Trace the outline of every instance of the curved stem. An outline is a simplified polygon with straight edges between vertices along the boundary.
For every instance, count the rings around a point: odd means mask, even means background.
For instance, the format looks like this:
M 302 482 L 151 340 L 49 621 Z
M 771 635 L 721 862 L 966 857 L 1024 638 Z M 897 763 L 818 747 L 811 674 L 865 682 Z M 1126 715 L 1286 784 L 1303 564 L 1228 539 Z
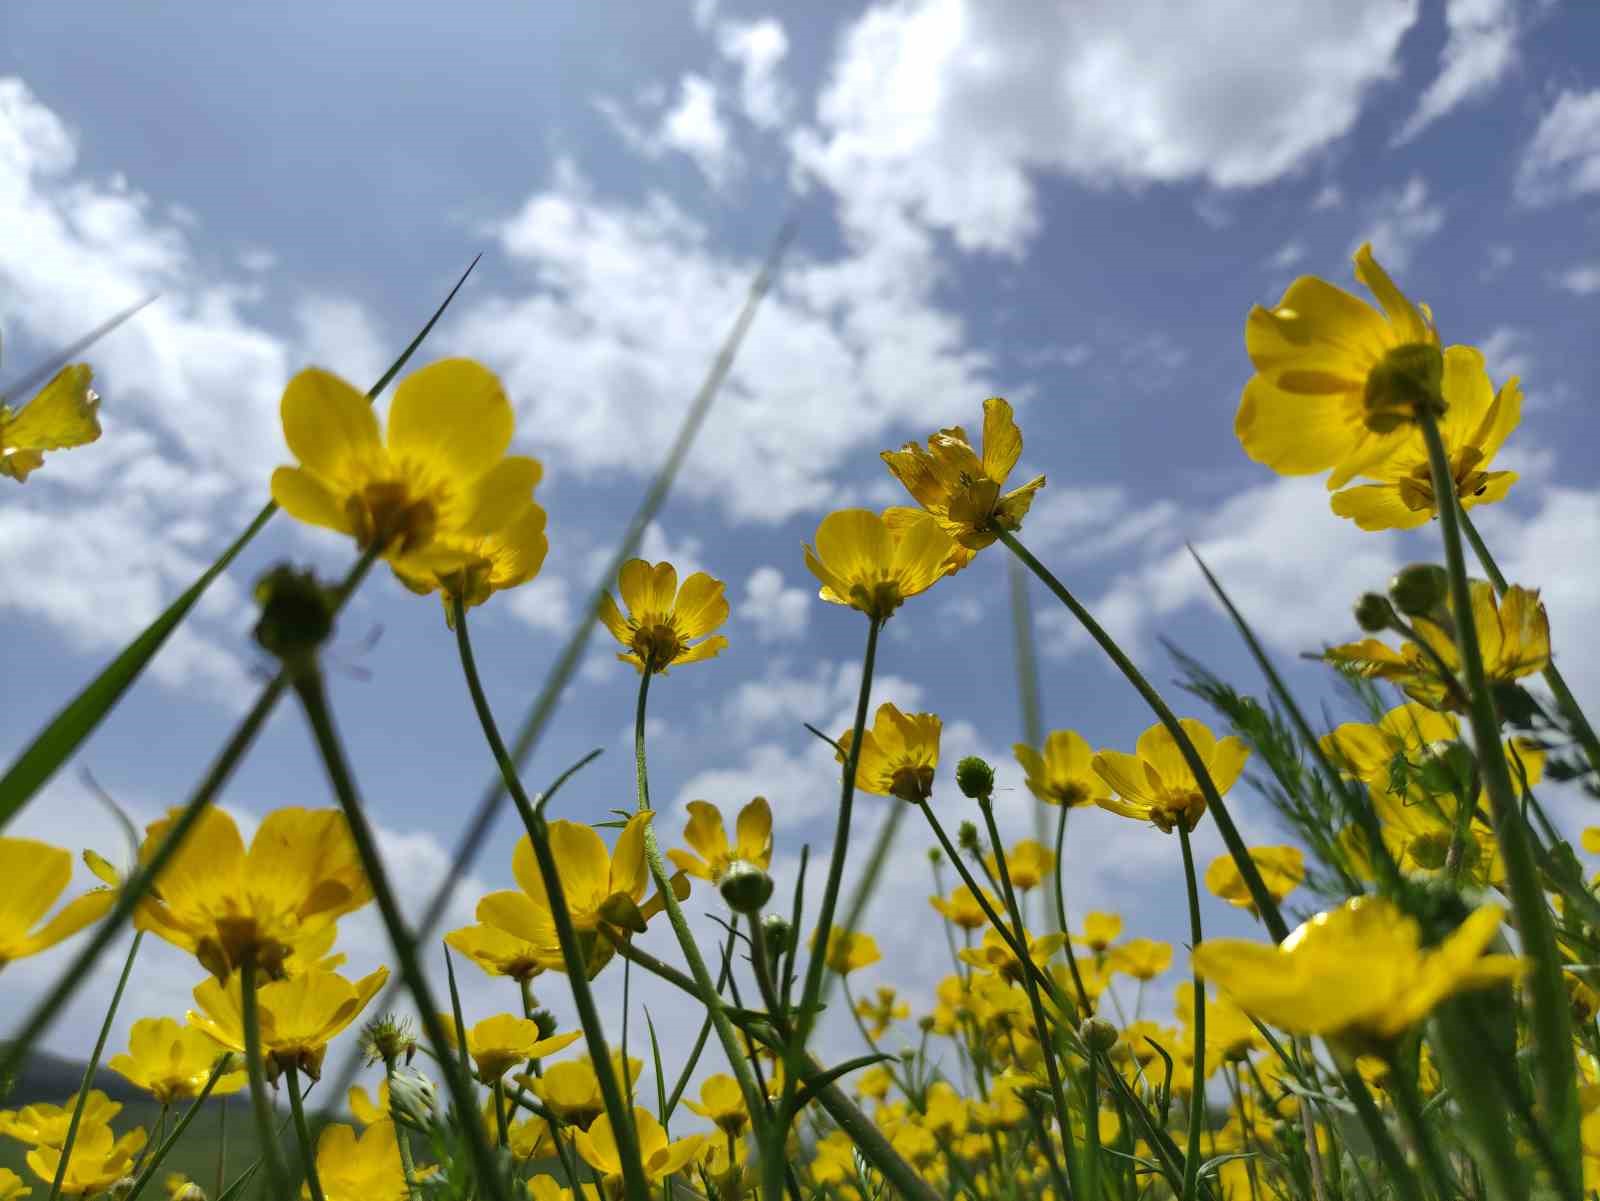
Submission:
M 1087 992 L 1078 966 L 1069 931 L 1064 896 L 1064 886 L 1062 878 L 1064 842 L 1067 827 L 1068 807 L 1062 804 L 1058 820 L 1055 841 L 1055 860 L 1053 885 L 1057 930 L 1063 937 L 1063 947 L 1080 1005 L 1079 1013 L 1087 1017 L 1092 1011 Z
M 305 1116 L 303 1102 L 299 1086 L 298 1073 L 293 1063 L 285 1066 L 285 1077 L 297 1139 L 305 1169 L 306 1184 L 311 1194 L 311 1201 L 325 1201 L 315 1161 L 315 1151 Z
M 1193 976 L 1194 1062 L 1190 1107 L 1188 1139 L 1184 1166 L 1183 1201 L 1193 1201 L 1197 1191 L 1201 1136 L 1206 1124 L 1205 1078 L 1206 1024 L 1206 998 L 1204 982 L 1196 972 Z M 1191 936 L 1191 953 L 1203 939 L 1196 875 L 1188 828 L 1185 821 L 1179 820 L 1177 825 L 1183 857 Z
M 257 1134 L 273 1195 L 283 1197 L 290 1196 L 288 1176 L 272 1119 L 271 1104 L 267 1095 L 261 1043 L 257 986 L 257 970 L 254 952 L 246 952 L 239 969 L 241 996 L 241 1020 L 244 1036 L 246 1064 L 253 1112 L 257 1128 Z
M 1457 1196 L 1459 1191 L 1455 1186 L 1454 1177 L 1424 1116 L 1421 1096 L 1408 1068 L 1391 1057 L 1389 1067 L 1390 1094 L 1395 1103 L 1396 1110 L 1439 1197 L 1450 1198 Z
M 202 1089 L 181 1116 L 171 1132 L 162 1141 L 145 1163 L 123 1201 L 136 1201 L 210 1096 L 215 1086 L 229 1065 L 227 1057 L 220 1057 Z
M 1167 703 L 1090 613 L 1040 561 L 1033 556 L 1010 531 L 991 525 L 992 531 L 1062 602 L 1129 681 L 1171 735 L 1196 780 L 1255 905 L 1274 940 L 1282 942 L 1289 930 L 1221 799 L 1204 761 Z

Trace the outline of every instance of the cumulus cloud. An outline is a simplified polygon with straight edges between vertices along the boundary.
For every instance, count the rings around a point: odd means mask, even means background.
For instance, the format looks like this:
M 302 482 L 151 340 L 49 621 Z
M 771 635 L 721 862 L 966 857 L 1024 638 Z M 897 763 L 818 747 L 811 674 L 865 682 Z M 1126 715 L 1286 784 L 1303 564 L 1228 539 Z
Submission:
M 1400 146 L 1464 103 L 1487 96 L 1516 63 L 1519 26 L 1516 0 L 1447 0 L 1444 14 L 1448 35 L 1440 57 L 1440 71 L 1419 98 L 1413 112 L 1394 135 L 1391 145 Z
M 814 590 L 787 586 L 783 573 L 776 567 L 764 565 L 755 569 L 746 580 L 744 597 L 736 609 L 737 616 L 755 627 L 758 639 L 762 643 L 796 641 L 804 636 L 815 597 Z
M 1523 204 L 1540 205 L 1600 192 L 1600 87 L 1584 93 L 1564 88 L 1543 116 L 1519 163 L 1514 192 Z
M 792 95 L 778 72 L 790 48 L 782 22 L 770 17 L 753 22 L 725 21 L 717 28 L 717 47 L 720 54 L 740 68 L 740 110 L 753 123 L 763 129 L 775 128 L 783 122 L 793 103 Z
M 706 76 L 691 72 L 680 77 L 676 101 L 669 107 L 650 93 L 643 98 L 646 117 L 635 116 L 627 107 L 608 97 L 595 102 L 597 107 L 630 148 L 647 159 L 658 159 L 673 151 L 688 156 L 713 188 L 722 188 L 738 168 L 738 156 L 723 114 L 719 87 Z
M 1382 192 L 1374 199 L 1368 210 L 1363 234 L 1351 245 L 1352 252 L 1363 242 L 1372 242 L 1374 256 L 1391 272 L 1404 272 L 1410 265 L 1413 253 L 1419 245 L 1439 232 L 1445 222 L 1445 211 L 1442 205 L 1430 199 L 1427 183 L 1420 175 L 1413 174 L 1402 187 Z
M 1575 295 L 1588 296 L 1600 291 L 1600 263 L 1590 262 L 1575 265 L 1555 275 L 1556 286 Z

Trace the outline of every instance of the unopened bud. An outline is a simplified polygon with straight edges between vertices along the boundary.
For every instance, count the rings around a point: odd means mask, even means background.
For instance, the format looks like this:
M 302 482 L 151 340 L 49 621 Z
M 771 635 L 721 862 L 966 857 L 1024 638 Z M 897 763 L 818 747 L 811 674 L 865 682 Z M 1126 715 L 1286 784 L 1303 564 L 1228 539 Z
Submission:
M 992 795 L 995 777 L 993 768 L 979 756 L 969 756 L 962 759 L 957 765 L 956 778 L 958 786 L 964 795 L 971 799 L 983 799 Z
M 403 1067 L 393 1071 L 390 1076 L 391 1109 L 396 1120 L 401 1124 L 419 1130 L 426 1130 L 436 1116 L 437 1094 L 433 1081 L 415 1068 Z
M 1369 633 L 1381 633 L 1394 627 L 1398 622 L 1393 606 L 1387 598 L 1377 593 L 1366 593 L 1361 596 L 1354 607 L 1355 618 L 1362 631 Z
M 775 957 L 786 953 L 791 944 L 793 931 L 788 919 L 777 913 L 769 913 L 763 917 L 761 924 L 768 955 Z
M 281 563 L 262 575 L 256 583 L 254 594 L 262 612 L 254 631 L 255 640 L 268 652 L 285 661 L 300 661 L 313 654 L 332 632 L 336 605 L 336 591 L 320 584 L 311 570 L 300 571 Z
M 367 1023 L 362 1029 L 361 1046 L 368 1065 L 381 1062 L 388 1066 L 403 1062 L 409 1063 L 417 1051 L 417 1041 L 409 1020 L 393 1014 L 383 1014 Z
M 1116 1045 L 1119 1035 L 1115 1026 L 1104 1018 L 1091 1017 L 1081 1022 L 1078 1035 L 1090 1050 L 1103 1053 L 1109 1051 Z
M 1443 607 L 1448 594 L 1449 576 L 1443 568 L 1433 564 L 1411 564 L 1392 576 L 1389 586 L 1389 595 L 1397 609 L 1408 616 L 1419 617 L 1431 616 Z
M 977 825 L 970 821 L 963 821 L 958 828 L 957 841 L 961 849 L 971 854 L 979 853 L 980 847 Z
M 718 885 L 722 898 L 736 913 L 747 914 L 758 913 L 771 897 L 774 885 L 770 876 L 754 864 L 744 860 L 736 860 L 729 865 Z
M 943 854 L 941 848 L 937 846 L 928 848 L 927 855 L 930 865 L 937 867 L 943 864 Z

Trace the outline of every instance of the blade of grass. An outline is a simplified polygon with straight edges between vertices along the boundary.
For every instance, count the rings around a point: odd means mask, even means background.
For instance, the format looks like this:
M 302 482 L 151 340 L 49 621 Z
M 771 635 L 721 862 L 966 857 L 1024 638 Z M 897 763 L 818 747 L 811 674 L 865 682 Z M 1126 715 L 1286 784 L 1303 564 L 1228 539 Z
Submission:
M 121 311 L 74 342 L 58 350 L 39 365 L 0 391 L 0 404 L 8 403 L 47 381 L 64 366 L 88 348 L 159 298 L 159 293 L 155 293 Z

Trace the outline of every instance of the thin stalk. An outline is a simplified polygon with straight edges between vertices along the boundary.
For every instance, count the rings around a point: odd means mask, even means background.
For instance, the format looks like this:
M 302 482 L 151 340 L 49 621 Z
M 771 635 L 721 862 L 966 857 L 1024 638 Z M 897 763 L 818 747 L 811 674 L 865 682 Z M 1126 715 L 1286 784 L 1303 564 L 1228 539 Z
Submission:
M 1193 973 L 1194 1061 L 1182 1197 L 1184 1201 L 1193 1201 L 1197 1191 L 1202 1133 L 1206 1124 L 1205 1078 L 1206 1026 L 1206 995 L 1204 983 L 1198 973 Z M 1191 952 L 1201 944 L 1203 938 L 1196 875 L 1188 827 L 1184 819 L 1177 822 L 1183 859 L 1191 935 Z
M 1083 1195 L 1088 1201 L 1100 1201 L 1099 1167 L 1100 1162 L 1098 1074 L 1100 1069 L 1100 1053 L 1091 1049 L 1088 1056 L 1088 1067 L 1086 1075 L 1085 1141 L 1082 1175 Z
M 1079 970 L 1069 931 L 1064 896 L 1064 886 L 1062 878 L 1064 842 L 1069 808 L 1063 804 L 1058 818 L 1055 840 L 1055 864 L 1053 874 L 1053 885 L 1057 930 L 1063 937 L 1063 947 L 1080 1005 L 1079 1013 L 1086 1016 L 1092 1012 L 1090 1001 Z
M 1274 940 L 1280 942 L 1289 934 L 1287 926 L 1243 840 L 1221 800 L 1207 766 L 1169 706 L 1117 644 L 1085 608 L 1045 566 L 1029 552 L 1011 532 L 993 524 L 990 529 L 1062 602 L 1123 674 L 1169 732 L 1197 782 L 1256 907 Z
M 394 1087 L 396 1076 L 396 1064 L 392 1061 L 385 1061 L 385 1069 L 390 1091 L 390 1117 L 394 1122 L 399 1155 L 408 1198 L 412 1201 L 417 1201 L 420 1196 L 413 1151 L 411 1146 L 409 1129 L 395 1118 L 394 1109 Z
M 1470 701 L 1469 717 L 1506 870 L 1508 890 L 1523 945 L 1533 962 L 1529 985 L 1537 1083 L 1543 1111 L 1570 1179 L 1581 1179 L 1578 1105 L 1570 1007 L 1551 919 L 1525 823 L 1516 807 L 1516 795 L 1501 747 L 1499 721 L 1487 682 L 1475 624 L 1459 526 L 1460 511 L 1453 478 L 1435 416 L 1427 406 L 1419 406 L 1418 422 L 1427 445 L 1450 583 L 1456 639 Z
M 702 1025 L 679 1077 L 661 1110 L 661 1122 L 666 1125 L 685 1091 L 711 1032 L 711 1024 L 708 1018 Z M 719 979 L 719 988 L 731 978 L 731 963 L 735 939 L 731 933 L 725 949 Z
M 278 1197 L 290 1196 L 289 1178 L 272 1120 L 272 1108 L 268 1096 L 262 1054 L 257 985 L 257 967 L 253 951 L 247 951 L 239 968 L 241 992 L 241 1019 L 244 1035 L 246 1063 L 253 1111 L 272 1194 Z
M 285 1068 L 285 1077 L 296 1135 L 305 1169 L 305 1181 L 311 1195 L 311 1201 L 325 1201 L 315 1161 L 315 1150 L 306 1121 L 302 1097 L 299 1086 L 298 1072 L 291 1062 Z
M 219 1102 L 218 1145 L 214 1195 L 220 1197 L 224 1189 L 228 1140 L 227 1115 L 229 1107 L 228 1098 L 224 1097 Z
M 1390 1057 L 1390 1093 L 1401 1121 L 1439 1197 L 1454 1198 L 1459 1192 L 1452 1172 L 1441 1151 L 1423 1112 L 1423 1102 L 1409 1068 Z
M 621 1160 L 625 1195 L 632 1201 L 649 1201 L 649 1186 L 643 1174 L 638 1138 L 631 1111 L 617 1081 L 598 1011 L 589 984 L 588 965 L 574 926 L 550 843 L 546 822 L 527 797 L 514 764 L 498 730 L 481 683 L 471 645 L 464 603 L 457 597 L 452 607 L 459 655 L 469 692 L 490 750 L 501 771 L 504 783 L 523 821 L 547 893 L 551 913 L 587 1045 Z
M 92 1087 L 114 1018 L 143 938 L 143 931 L 138 931 L 133 939 L 115 990 L 107 1010 L 95 1045 L 84 1072 L 74 1107 L 60 1151 L 58 1166 L 51 1185 L 50 1201 L 55 1201 L 59 1198 L 89 1092 Z
M 1421 1186 L 1360 1076 L 1353 1066 L 1340 1065 L 1340 1074 L 1345 1083 L 1347 1094 L 1355 1105 L 1359 1116 L 1396 1191 L 1399 1201 L 1424 1201 L 1424 1194 Z M 1353 1082 L 1363 1085 L 1358 1089 L 1353 1086 Z
M 452 1101 L 471 1147 L 476 1173 L 493 1201 L 510 1201 L 490 1147 L 482 1117 L 470 1082 L 456 1058 L 440 1018 L 439 1007 L 416 952 L 416 947 L 384 867 L 376 839 L 356 789 L 326 701 L 320 670 L 313 661 L 300 672 L 295 683 L 332 787 L 340 805 L 394 951 L 400 973 L 417 1006 L 424 1035 L 444 1077 Z
M 229 1066 L 227 1057 L 219 1057 L 218 1061 L 203 1087 L 181 1116 L 171 1132 L 163 1139 L 144 1165 L 124 1201 L 136 1201 L 210 1096 L 216 1084 Z
M 499 1146 L 504 1147 L 508 1145 L 507 1118 L 503 1077 L 496 1077 L 491 1088 L 496 1117 L 497 1142 Z
M 647 863 L 671 925 L 696 985 L 699 998 L 706 1011 L 743 1095 L 758 1141 L 764 1136 L 765 1121 L 762 1106 L 766 1099 L 765 1091 L 759 1087 L 739 1044 L 739 1040 L 674 891 L 652 821 L 646 821 L 643 840 Z M 649 686 L 653 673 L 650 663 L 641 672 L 637 703 L 634 737 L 638 812 L 652 812 L 649 795 L 646 744 L 646 715 Z

